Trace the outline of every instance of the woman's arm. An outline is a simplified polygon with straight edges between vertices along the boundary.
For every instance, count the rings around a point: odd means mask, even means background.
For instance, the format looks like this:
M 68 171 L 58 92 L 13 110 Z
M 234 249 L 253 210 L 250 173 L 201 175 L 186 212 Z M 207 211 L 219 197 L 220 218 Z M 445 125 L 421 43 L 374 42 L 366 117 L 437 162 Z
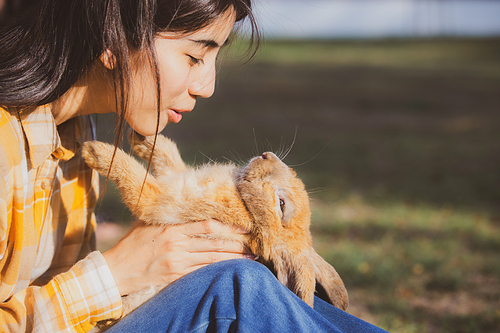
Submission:
M 105 261 L 99 252 L 93 252 L 86 258 L 74 265 L 68 272 L 57 275 L 47 284 L 43 286 L 32 286 L 18 292 L 0 305 L 0 327 L 7 332 L 88 332 L 99 320 L 116 319 L 121 316 L 121 299 Z
M 51 150 L 41 149 L 51 145 L 54 127 L 51 114 L 40 112 L 31 114 L 21 123 L 19 114 L 0 109 L 0 324 L 0 331 L 13 332 L 54 332 L 58 331 L 75 332 L 88 331 L 96 321 L 103 319 L 118 318 L 121 314 L 121 298 L 105 260 L 99 252 L 88 254 L 92 247 L 92 237 L 95 221 L 92 214 L 97 192 L 95 178 L 76 158 L 60 164 L 51 156 Z M 37 146 L 40 140 L 33 140 L 47 134 L 41 145 Z M 75 264 L 80 254 L 84 259 Z M 71 132 L 75 127 L 66 128 Z M 42 151 L 48 152 L 40 157 Z M 24 146 L 32 143 L 28 148 Z M 43 276 L 37 279 L 44 272 Z

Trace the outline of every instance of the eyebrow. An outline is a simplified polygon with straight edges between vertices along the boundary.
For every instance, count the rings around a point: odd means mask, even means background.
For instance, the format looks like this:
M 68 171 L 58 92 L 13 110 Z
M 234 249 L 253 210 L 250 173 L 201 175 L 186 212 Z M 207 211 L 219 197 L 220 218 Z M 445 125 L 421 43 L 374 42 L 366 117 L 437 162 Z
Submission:
M 197 39 L 190 39 L 190 41 L 198 44 L 202 44 L 204 48 L 205 47 L 211 49 L 219 48 L 220 47 L 225 46 L 229 44 L 229 37 L 223 44 L 222 46 L 219 45 L 215 40 L 205 39 L 195 40 Z

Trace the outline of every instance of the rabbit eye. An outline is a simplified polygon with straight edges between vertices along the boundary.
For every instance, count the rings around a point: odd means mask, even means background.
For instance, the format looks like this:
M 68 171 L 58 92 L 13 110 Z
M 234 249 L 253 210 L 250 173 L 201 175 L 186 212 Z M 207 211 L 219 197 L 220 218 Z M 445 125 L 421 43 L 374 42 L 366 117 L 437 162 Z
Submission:
M 280 208 L 283 214 L 285 206 L 285 201 L 281 198 L 279 198 Z

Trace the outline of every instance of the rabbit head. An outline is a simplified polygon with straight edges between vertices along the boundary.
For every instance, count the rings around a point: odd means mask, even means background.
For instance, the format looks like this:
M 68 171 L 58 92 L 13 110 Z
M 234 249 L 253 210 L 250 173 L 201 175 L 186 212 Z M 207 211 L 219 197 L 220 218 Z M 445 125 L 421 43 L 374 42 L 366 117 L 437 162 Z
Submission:
M 254 158 L 241 170 L 236 185 L 242 199 L 254 220 L 250 248 L 263 257 L 260 259 L 273 270 L 280 281 L 312 307 L 315 290 L 318 289 L 319 296 L 341 309 L 345 310 L 348 305 L 347 293 L 341 279 L 333 267 L 321 258 L 312 247 L 312 238 L 309 230 L 310 222 L 310 214 L 309 199 L 303 183 L 297 176 L 295 172 L 270 151 Z

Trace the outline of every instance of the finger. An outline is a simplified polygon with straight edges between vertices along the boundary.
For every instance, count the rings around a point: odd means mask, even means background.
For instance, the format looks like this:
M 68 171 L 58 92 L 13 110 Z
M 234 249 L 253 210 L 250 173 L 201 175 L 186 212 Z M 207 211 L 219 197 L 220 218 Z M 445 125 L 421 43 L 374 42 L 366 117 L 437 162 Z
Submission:
M 228 225 L 221 222 L 213 219 L 212 219 L 202 221 L 186 223 L 180 225 L 172 226 L 177 228 L 186 235 L 206 234 L 229 233 L 246 234 L 250 232 L 243 228 L 236 226 Z
M 238 241 L 233 241 L 218 239 L 192 238 L 186 243 L 187 248 L 189 253 L 212 252 L 223 252 L 232 253 L 249 254 L 250 252 L 248 248 L 242 243 Z
M 256 258 L 254 255 L 250 254 L 231 253 L 219 252 L 208 252 L 206 253 L 193 253 L 188 257 L 191 263 L 190 267 L 198 266 L 204 266 L 210 264 L 227 260 L 238 259 L 248 259 L 255 260 Z

